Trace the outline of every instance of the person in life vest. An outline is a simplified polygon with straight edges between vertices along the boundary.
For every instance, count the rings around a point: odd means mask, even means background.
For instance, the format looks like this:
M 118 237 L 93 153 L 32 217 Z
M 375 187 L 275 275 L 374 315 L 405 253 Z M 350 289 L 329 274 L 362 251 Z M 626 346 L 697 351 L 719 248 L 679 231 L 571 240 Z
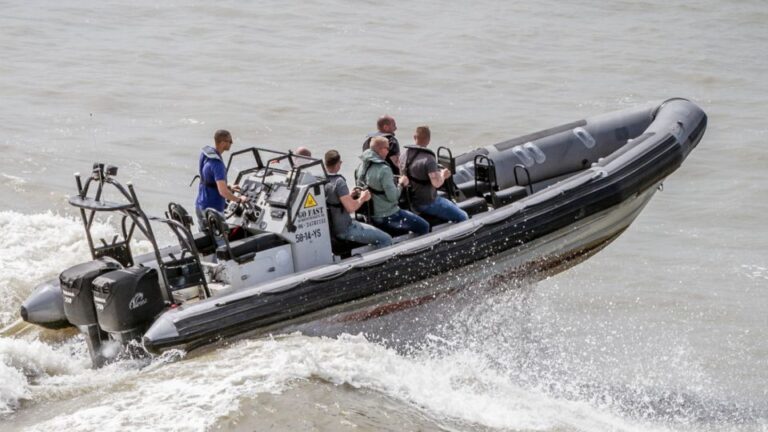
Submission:
M 366 150 L 361 157 L 363 162 L 357 171 L 357 179 L 358 185 L 365 187 L 373 194 L 372 201 L 373 207 L 371 216 L 373 224 L 377 227 L 393 235 L 403 234 L 410 231 L 420 235 L 428 233 L 430 228 L 429 223 L 422 218 L 408 211 L 400 209 L 398 204 L 402 188 L 408 185 L 408 178 L 402 175 L 396 183 L 391 169 L 385 160 L 389 150 L 387 138 L 382 137 L 373 137 L 370 149 Z
M 395 131 L 398 129 L 394 118 L 388 115 L 384 115 L 378 119 L 377 124 L 378 131 L 368 134 L 363 144 L 363 152 L 369 149 L 372 138 L 379 137 L 383 137 L 387 139 L 388 143 L 388 151 L 384 159 L 389 165 L 394 175 L 399 175 L 400 171 L 399 167 L 400 147 L 399 143 L 395 135 Z
M 222 212 L 225 210 L 227 200 L 243 203 L 248 199 L 244 196 L 236 197 L 227 184 L 227 173 L 222 154 L 230 149 L 233 143 L 232 136 L 228 130 L 217 130 L 214 135 L 214 147 L 208 146 L 203 147 L 199 159 L 199 170 L 200 182 L 195 206 L 199 227 L 202 231 L 204 225 L 203 211 L 209 208 Z
M 342 163 L 340 154 L 335 150 L 330 150 L 324 154 L 324 162 L 328 175 L 328 181 L 325 185 L 326 201 L 329 211 L 332 234 L 339 239 L 382 247 L 392 245 L 392 239 L 390 235 L 373 226 L 355 221 L 351 218 L 350 213 L 356 212 L 364 203 L 371 199 L 371 193 L 367 190 L 361 191 L 358 197 L 354 198 L 349 189 L 345 178 L 339 173 Z
M 467 220 L 469 216 L 451 200 L 437 196 L 437 190 L 452 176 L 449 169 L 438 166 L 435 154 L 427 148 L 431 140 L 431 132 L 428 126 L 418 126 L 414 136 L 415 145 L 406 147 L 401 160 L 401 172 L 408 177 L 411 186 L 411 207 L 420 214 L 426 214 L 445 221 L 460 222 Z

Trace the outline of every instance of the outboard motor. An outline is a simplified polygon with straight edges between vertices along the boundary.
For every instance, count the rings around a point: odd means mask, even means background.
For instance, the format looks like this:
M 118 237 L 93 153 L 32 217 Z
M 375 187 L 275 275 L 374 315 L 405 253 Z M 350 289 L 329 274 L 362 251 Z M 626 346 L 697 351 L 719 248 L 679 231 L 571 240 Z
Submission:
M 140 337 L 152 321 L 166 306 L 159 283 L 157 269 L 146 267 L 138 266 L 129 268 L 120 269 L 100 276 L 93 281 L 93 296 L 99 328 L 109 333 L 111 338 L 124 344 Z
M 175 204 L 169 206 L 169 214 L 177 219 L 149 217 L 140 207 L 133 185 L 129 184 L 125 187 L 116 179 L 118 168 L 97 162 L 84 182 L 79 174 L 75 174 L 78 193 L 69 198 L 69 203 L 79 209 L 93 261 L 70 268 L 61 274 L 59 284 L 42 284 L 20 310 L 22 317 L 26 320 L 51 327 L 63 325 L 64 317 L 85 335 L 94 367 L 101 367 L 118 351 L 112 352 L 117 344 L 104 345 L 108 339 L 119 342 L 121 349 L 134 347 L 126 343 L 140 338 L 153 319 L 168 305 L 204 295 L 210 297 L 195 240 L 188 228 L 191 219 L 184 209 Z M 95 241 L 91 231 L 97 213 L 120 214 L 120 232 L 110 240 Z M 150 222 L 165 223 L 179 239 L 180 259 L 169 253 L 169 257 L 163 257 Z M 140 232 L 152 245 L 157 269 L 141 265 L 152 260 L 150 256 L 140 263 L 135 262 L 130 245 L 135 232 Z M 183 295 L 174 293 L 183 290 Z
M 100 352 L 102 336 L 98 324 L 92 293 L 92 282 L 99 276 L 123 268 L 120 263 L 110 257 L 103 257 L 96 260 L 77 265 L 62 272 L 59 277 L 63 300 L 65 316 L 70 323 L 77 326 L 86 337 L 93 363 L 97 365 L 103 364 L 104 359 Z

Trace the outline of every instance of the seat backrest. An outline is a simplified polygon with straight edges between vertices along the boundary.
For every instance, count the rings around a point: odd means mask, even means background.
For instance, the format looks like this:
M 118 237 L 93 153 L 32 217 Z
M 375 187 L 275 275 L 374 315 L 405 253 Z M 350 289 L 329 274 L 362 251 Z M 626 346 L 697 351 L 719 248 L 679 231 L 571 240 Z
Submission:
M 249 237 L 218 247 L 216 251 L 217 258 L 221 260 L 234 260 L 238 262 L 244 262 L 253 259 L 258 252 L 289 243 L 277 234 L 269 232 L 266 233 L 262 233 Z

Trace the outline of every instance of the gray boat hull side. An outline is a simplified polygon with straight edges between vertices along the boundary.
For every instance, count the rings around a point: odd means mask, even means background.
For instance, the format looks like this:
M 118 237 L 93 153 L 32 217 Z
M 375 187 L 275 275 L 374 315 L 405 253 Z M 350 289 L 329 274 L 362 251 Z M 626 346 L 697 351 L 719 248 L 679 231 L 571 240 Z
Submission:
M 675 98 L 664 102 L 599 115 L 475 150 L 457 157 L 457 173 L 454 178 L 457 184 L 472 182 L 474 178 L 473 158 L 477 155 L 483 155 L 492 160 L 495 166 L 499 188 L 503 189 L 518 185 L 526 185 L 572 173 L 588 168 L 594 163 L 618 150 L 640 136 L 647 134 L 664 134 L 678 130 L 677 121 L 689 126 L 698 124 L 698 119 L 704 115 L 700 108 L 687 100 Z M 528 171 L 517 169 L 518 179 L 515 178 L 515 166 L 524 165 Z
M 451 293 L 486 279 L 500 274 L 504 277 L 521 279 L 534 282 L 572 267 L 600 250 L 620 235 L 634 220 L 658 189 L 654 187 L 637 196 L 631 198 L 612 208 L 578 221 L 572 225 L 482 261 L 470 264 L 453 272 L 442 274 L 375 295 L 322 309 L 318 311 L 238 334 L 237 339 L 284 331 L 292 331 L 297 326 L 332 317 L 334 321 L 357 320 L 383 315 L 382 310 L 392 311 L 399 308 L 417 306 L 433 299 L 435 295 Z M 184 319 L 184 310 L 177 309 L 165 313 L 157 320 L 145 335 L 145 342 L 151 350 L 160 351 L 171 348 L 192 349 L 200 345 L 195 340 L 154 348 L 158 342 L 166 340 L 181 340 L 176 323 Z
M 365 320 L 410 307 L 421 305 L 443 295 L 449 295 L 482 282 L 492 282 L 500 279 L 516 282 L 536 282 L 573 267 L 603 249 L 627 229 L 654 195 L 658 188 L 652 188 L 636 198 L 630 199 L 616 207 L 578 222 L 571 227 L 563 229 L 513 250 L 494 256 L 491 262 L 485 261 L 472 264 L 461 269 L 459 273 L 450 272 L 376 296 L 327 309 L 295 321 L 263 329 L 260 333 L 298 330 L 300 325 L 330 318 L 328 323 Z

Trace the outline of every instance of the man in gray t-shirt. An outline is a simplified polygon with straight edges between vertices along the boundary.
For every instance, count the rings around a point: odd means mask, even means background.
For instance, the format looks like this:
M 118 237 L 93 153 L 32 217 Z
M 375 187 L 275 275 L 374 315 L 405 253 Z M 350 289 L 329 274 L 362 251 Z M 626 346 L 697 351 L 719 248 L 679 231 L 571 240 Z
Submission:
M 371 199 L 370 191 L 361 191 L 359 197 L 353 198 L 343 176 L 339 174 L 342 161 L 339 153 L 335 150 L 331 150 L 325 153 L 324 159 L 329 181 L 325 186 L 326 198 L 326 203 L 329 209 L 332 235 L 343 240 L 372 245 L 379 247 L 392 245 L 392 239 L 390 235 L 379 229 L 353 220 L 350 215 L 361 207 L 363 203 Z
M 467 213 L 460 209 L 453 201 L 437 196 L 437 191 L 451 175 L 450 169 L 438 167 L 435 154 L 427 148 L 431 140 L 431 132 L 427 126 L 419 126 L 414 136 L 416 146 L 406 146 L 406 150 L 401 157 L 401 172 L 408 177 L 411 187 L 411 205 L 418 213 L 427 214 L 446 221 L 459 222 L 469 219 Z

